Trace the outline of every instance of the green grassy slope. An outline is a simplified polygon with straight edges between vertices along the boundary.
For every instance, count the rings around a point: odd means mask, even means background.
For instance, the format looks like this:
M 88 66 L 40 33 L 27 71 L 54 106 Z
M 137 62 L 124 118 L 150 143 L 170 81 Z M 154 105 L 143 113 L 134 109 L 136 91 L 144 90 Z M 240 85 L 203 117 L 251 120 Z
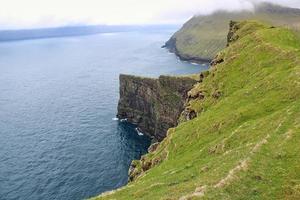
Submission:
M 226 46 L 226 37 L 228 30 L 228 22 L 231 20 L 242 20 L 251 19 L 263 21 L 274 24 L 276 26 L 280 25 L 295 28 L 300 28 L 300 9 L 295 9 L 278 6 L 267 3 L 256 5 L 255 12 L 246 11 L 236 12 L 230 12 L 220 11 L 207 16 L 196 16 L 189 20 L 172 38 L 176 38 L 176 46 L 178 53 L 184 57 L 195 57 L 207 59 L 211 59 L 221 50 Z
M 189 107 L 197 111 L 198 115 L 195 119 L 181 123 L 178 127 L 169 130 L 167 138 L 159 145 L 158 149 L 144 157 L 142 162 L 137 162 L 137 166 L 151 162 L 153 168 L 144 172 L 135 181 L 120 189 L 103 195 L 94 199 L 201 199 L 300 199 L 300 40 L 292 31 L 281 28 L 273 28 L 254 22 L 243 22 L 236 25 L 239 29 L 236 33 L 239 38 L 217 56 L 225 61 L 213 67 L 207 77 L 190 91 L 190 95 L 198 93 L 204 94 L 204 98 L 195 98 L 190 100 Z M 217 97 L 213 94 L 217 92 L 222 95 Z

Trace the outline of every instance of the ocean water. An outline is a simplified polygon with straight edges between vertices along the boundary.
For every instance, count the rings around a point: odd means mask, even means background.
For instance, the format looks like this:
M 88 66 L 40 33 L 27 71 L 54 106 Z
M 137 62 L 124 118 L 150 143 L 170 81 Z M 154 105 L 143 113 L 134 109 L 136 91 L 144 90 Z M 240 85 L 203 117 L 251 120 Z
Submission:
M 157 30 L 149 32 L 136 32 L 101 34 L 88 36 L 45 39 L 0 43 L 0 200 L 27 199 L 33 200 L 42 199 L 59 199 L 69 200 L 84 199 L 121 186 L 127 183 L 127 174 L 130 163 L 134 159 L 138 159 L 147 152 L 150 141 L 147 137 L 138 135 L 134 126 L 114 120 L 119 96 L 118 91 L 118 77 L 120 73 L 132 74 L 156 77 L 161 74 L 186 74 L 198 72 L 207 69 L 207 65 L 194 65 L 179 61 L 176 56 L 159 47 L 170 37 L 175 30 Z

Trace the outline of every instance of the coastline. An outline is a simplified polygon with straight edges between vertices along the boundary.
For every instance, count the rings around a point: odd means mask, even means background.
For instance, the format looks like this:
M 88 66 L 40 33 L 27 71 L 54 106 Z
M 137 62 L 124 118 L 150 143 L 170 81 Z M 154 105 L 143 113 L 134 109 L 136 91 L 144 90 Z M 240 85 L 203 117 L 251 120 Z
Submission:
M 290 51 L 294 62 L 292 62 L 282 53 L 275 63 L 272 55 L 279 50 L 285 51 L 289 49 L 296 50 L 300 45 L 299 41 L 291 31 L 266 25 L 253 21 L 231 22 L 228 37 L 228 47 L 216 56 L 209 71 L 199 74 L 200 81 L 188 92 L 184 110 L 180 115 L 177 126 L 168 128 L 166 136 L 162 142 L 153 144 L 148 148 L 149 153 L 132 162 L 129 172 L 129 181 L 127 185 L 117 190 L 108 192 L 93 199 L 122 199 L 126 200 L 135 199 L 190 199 L 204 196 L 213 199 L 220 197 L 225 197 L 223 188 L 228 191 L 230 196 L 246 199 L 253 197 L 252 193 L 247 193 L 249 187 L 241 187 L 240 180 L 244 184 L 250 184 L 250 188 L 257 188 L 257 182 L 265 178 L 272 181 L 268 186 L 275 190 L 282 186 L 281 182 L 272 177 L 278 177 L 278 170 L 271 170 L 272 176 L 267 176 L 270 172 L 269 164 L 279 163 L 274 168 L 279 170 L 288 165 L 293 166 L 299 162 L 295 154 L 285 149 L 296 150 L 293 146 L 298 145 L 296 140 L 285 140 L 286 144 L 282 144 L 282 140 L 278 135 L 283 136 L 295 131 L 295 116 L 299 114 L 295 105 L 298 94 L 291 88 L 291 78 L 296 82 L 299 78 L 294 75 L 293 70 L 298 70 L 295 64 L 298 55 L 297 51 Z M 281 162 L 284 157 L 277 157 L 273 148 L 274 146 L 290 156 L 285 165 Z M 259 187 L 261 193 L 254 193 L 262 197 L 268 194 L 264 189 L 266 185 L 262 183 Z M 283 174 L 283 180 L 296 177 L 287 170 Z M 267 65 L 258 65 L 262 62 L 272 63 L 272 68 Z M 283 46 L 276 38 L 285 38 Z M 288 129 L 281 129 L 281 122 L 284 122 Z M 287 108 L 289 113 L 289 119 L 284 118 Z M 272 84 L 281 79 L 281 86 Z M 269 38 L 270 33 L 275 35 L 275 40 Z M 262 157 L 270 152 L 275 156 Z M 284 62 L 289 62 L 288 66 L 282 67 Z M 252 178 L 257 176 L 257 170 L 259 170 L 259 178 Z M 160 98 L 161 103 L 169 102 Z M 142 98 L 138 101 L 150 102 Z M 265 103 L 253 104 L 253 101 Z M 290 139 L 295 134 L 286 136 Z M 276 200 L 276 193 L 271 193 Z M 291 38 L 295 47 L 289 42 Z M 267 135 L 264 130 L 270 130 Z M 260 54 L 267 55 L 261 58 Z M 271 111 L 268 106 L 273 106 Z M 285 186 L 291 186 L 288 182 Z M 281 103 L 284 97 L 285 102 Z M 267 69 L 267 73 L 262 72 Z M 287 73 L 282 73 L 283 69 Z M 227 190 L 233 187 L 233 190 Z
M 179 52 L 176 46 L 176 39 L 174 38 L 172 38 L 168 40 L 161 48 L 167 49 L 170 53 L 174 53 L 181 61 L 186 61 L 192 64 L 195 63 L 200 64 L 209 63 L 213 60 L 212 58 L 208 58 L 193 56 Z

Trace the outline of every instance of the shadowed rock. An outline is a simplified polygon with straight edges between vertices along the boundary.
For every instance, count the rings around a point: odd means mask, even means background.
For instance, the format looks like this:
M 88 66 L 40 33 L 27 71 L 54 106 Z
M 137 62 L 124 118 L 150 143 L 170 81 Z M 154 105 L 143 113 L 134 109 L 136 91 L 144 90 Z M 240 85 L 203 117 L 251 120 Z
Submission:
M 184 104 L 187 98 L 187 93 L 197 81 L 188 77 L 181 77 L 161 76 L 157 79 L 140 77 L 128 75 L 120 75 L 120 98 L 118 106 L 118 118 L 122 119 L 126 118 L 129 122 L 137 125 L 141 130 L 143 132 L 157 140 L 160 141 L 165 137 L 168 129 L 176 126 L 179 117 L 184 108 Z

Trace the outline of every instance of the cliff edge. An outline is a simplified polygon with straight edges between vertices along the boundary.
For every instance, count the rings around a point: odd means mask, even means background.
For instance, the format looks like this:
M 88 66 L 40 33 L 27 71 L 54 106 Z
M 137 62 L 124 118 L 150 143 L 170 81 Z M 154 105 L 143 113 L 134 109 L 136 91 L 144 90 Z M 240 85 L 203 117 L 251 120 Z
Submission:
M 188 93 L 184 110 L 193 110 L 197 117 L 181 121 L 178 126 L 169 129 L 166 138 L 158 144 L 154 144 L 147 155 L 143 156 L 140 161 L 134 161 L 130 171 L 132 181 L 126 186 L 117 190 L 105 193 L 94 199 L 119 199 L 123 200 L 142 199 L 178 199 L 182 200 L 195 199 L 300 199 L 300 73 L 300 40 L 299 34 L 289 29 L 275 27 L 252 21 L 246 21 L 238 23 L 231 23 L 231 32 L 228 36 L 229 46 L 217 54 L 206 78 L 201 82 L 196 83 Z
M 184 107 L 187 97 L 187 93 L 197 82 L 196 78 L 184 77 L 161 76 L 157 79 L 149 78 L 121 74 L 119 78 L 120 80 L 120 98 L 118 106 L 118 112 L 117 117 L 120 119 L 125 119 L 129 122 L 137 125 L 140 131 L 150 136 L 160 142 L 166 135 L 168 129 L 177 125 L 178 118 Z

